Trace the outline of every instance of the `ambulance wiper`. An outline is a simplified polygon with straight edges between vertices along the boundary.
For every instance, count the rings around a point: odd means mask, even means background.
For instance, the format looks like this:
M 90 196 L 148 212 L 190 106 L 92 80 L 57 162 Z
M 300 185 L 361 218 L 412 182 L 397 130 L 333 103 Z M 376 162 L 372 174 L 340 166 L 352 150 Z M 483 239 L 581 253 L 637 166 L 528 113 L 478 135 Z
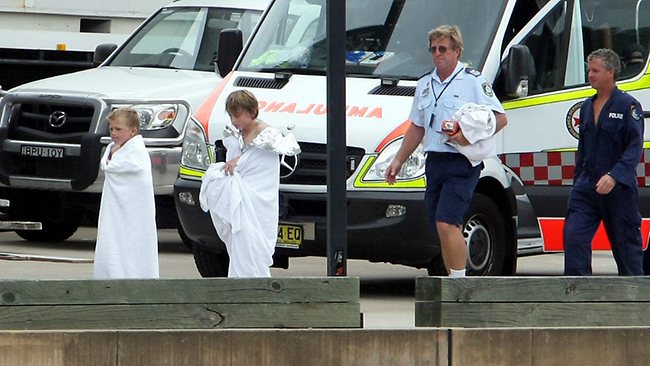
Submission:
M 380 75 L 376 74 L 356 73 L 352 73 L 350 72 L 345 74 L 347 76 L 359 78 L 377 79 L 381 79 L 382 85 L 387 85 L 392 83 L 396 83 L 403 80 L 412 80 L 414 81 L 419 79 L 409 75 L 385 75 L 387 74 Z
M 262 72 L 278 73 L 291 74 L 296 74 L 317 75 L 325 75 L 325 71 L 321 69 L 296 68 L 277 67 L 271 68 L 262 68 L 257 71 Z

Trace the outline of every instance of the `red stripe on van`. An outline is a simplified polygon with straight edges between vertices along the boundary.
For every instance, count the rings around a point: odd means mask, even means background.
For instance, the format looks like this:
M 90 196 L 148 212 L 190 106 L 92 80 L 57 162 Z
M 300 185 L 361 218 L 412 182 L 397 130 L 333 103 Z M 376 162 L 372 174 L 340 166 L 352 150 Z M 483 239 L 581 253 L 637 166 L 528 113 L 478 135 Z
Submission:
M 543 239 L 544 251 L 549 252 L 553 252 L 564 251 L 563 234 L 564 218 L 553 218 L 547 217 L 538 219 Z M 611 246 L 601 221 L 601 223 L 592 242 L 592 250 L 611 250 Z M 642 219 L 641 225 L 642 241 L 644 251 L 648 246 L 648 240 L 650 229 L 650 219 Z
M 213 109 L 215 105 L 217 100 L 223 91 L 233 73 L 231 71 L 215 88 L 198 109 L 194 116 L 201 124 L 208 134 L 208 128 L 210 116 Z
M 389 143 L 398 138 L 403 136 L 406 132 L 411 123 L 411 120 L 406 120 L 396 128 L 390 133 L 389 133 L 387 137 L 383 139 L 374 152 L 379 152 Z

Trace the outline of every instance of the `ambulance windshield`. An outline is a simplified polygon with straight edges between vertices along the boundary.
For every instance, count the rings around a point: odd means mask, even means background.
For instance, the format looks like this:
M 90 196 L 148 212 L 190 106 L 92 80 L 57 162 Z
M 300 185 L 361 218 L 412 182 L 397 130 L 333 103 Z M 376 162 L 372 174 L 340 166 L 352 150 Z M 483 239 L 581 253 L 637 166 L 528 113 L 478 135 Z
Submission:
M 461 60 L 479 69 L 486 56 L 485 52 L 496 30 L 504 1 L 482 0 L 348 0 L 346 11 L 346 74 L 365 77 L 396 77 L 402 79 L 416 79 L 433 67 L 428 47 L 427 33 L 438 24 L 458 25 L 464 37 L 465 44 Z M 325 9 L 326 0 L 278 0 L 273 4 L 243 57 L 239 70 L 246 71 L 289 71 L 293 73 L 325 74 L 327 59 Z

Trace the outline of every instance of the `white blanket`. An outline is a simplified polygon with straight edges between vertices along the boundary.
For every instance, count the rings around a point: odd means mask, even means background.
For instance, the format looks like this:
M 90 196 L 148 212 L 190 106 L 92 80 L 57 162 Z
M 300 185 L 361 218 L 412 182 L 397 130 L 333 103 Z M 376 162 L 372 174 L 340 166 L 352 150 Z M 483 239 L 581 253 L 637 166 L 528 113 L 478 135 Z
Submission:
M 470 144 L 465 146 L 454 143 L 451 143 L 460 153 L 467 157 L 473 166 L 477 166 L 485 159 L 489 157 L 496 156 L 496 146 L 494 138 L 494 134 L 496 130 L 496 118 L 493 111 L 486 106 L 473 103 L 465 103 L 459 110 L 455 112 L 452 119 L 458 121 L 463 134 Z
M 158 245 L 155 217 L 155 206 L 152 177 L 151 162 L 141 135 L 137 135 L 125 143 L 121 148 L 114 153 L 110 161 L 107 159 L 113 143 L 107 147 L 100 164 L 105 176 L 100 208 L 94 266 L 94 278 L 100 279 L 111 278 L 159 278 Z
M 223 170 L 224 163 L 217 163 L 210 166 L 203 178 L 199 198 L 202 209 L 209 212 L 218 235 L 225 244 L 230 257 L 228 277 L 270 277 L 270 267 L 273 262 L 272 258 L 277 240 L 278 219 L 279 161 L 278 154 L 294 155 L 300 151 L 293 135 L 283 136 L 279 130 L 268 126 L 246 148 L 242 144 L 239 136 L 231 136 L 224 138 L 224 145 L 228 148 L 227 161 L 241 154 L 233 175 L 226 175 Z

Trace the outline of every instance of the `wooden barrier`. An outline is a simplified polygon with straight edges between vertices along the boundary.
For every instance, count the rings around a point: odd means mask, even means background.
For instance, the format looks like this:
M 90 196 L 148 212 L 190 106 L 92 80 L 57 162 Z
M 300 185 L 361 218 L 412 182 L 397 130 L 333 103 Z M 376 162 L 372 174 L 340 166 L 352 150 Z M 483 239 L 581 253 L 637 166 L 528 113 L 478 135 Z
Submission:
M 613 328 L 609 327 L 584 327 L 580 328 L 431 328 L 405 329 L 238 329 L 202 330 L 38 331 L 0 331 L 0 365 L 43 365 L 56 366 L 119 365 L 158 366 L 189 365 L 216 366 L 287 365 L 352 365 L 356 366 L 435 365 L 445 366 L 490 365 L 528 365 L 532 366 L 555 365 L 646 366 L 650 357 L 650 328 L 636 327 Z
M 647 307 L 650 300 L 650 277 L 481 277 L 454 278 L 444 277 L 421 277 L 416 279 L 415 325 L 421 327 L 568 327 L 593 326 L 650 326 L 650 312 Z
M 231 328 L 351 328 L 361 327 L 361 320 L 358 278 L 326 278 L 207 279 L 179 280 L 103 280 L 41 281 L 0 281 L 0 329 L 22 330 L 49 329 L 208 329 Z

